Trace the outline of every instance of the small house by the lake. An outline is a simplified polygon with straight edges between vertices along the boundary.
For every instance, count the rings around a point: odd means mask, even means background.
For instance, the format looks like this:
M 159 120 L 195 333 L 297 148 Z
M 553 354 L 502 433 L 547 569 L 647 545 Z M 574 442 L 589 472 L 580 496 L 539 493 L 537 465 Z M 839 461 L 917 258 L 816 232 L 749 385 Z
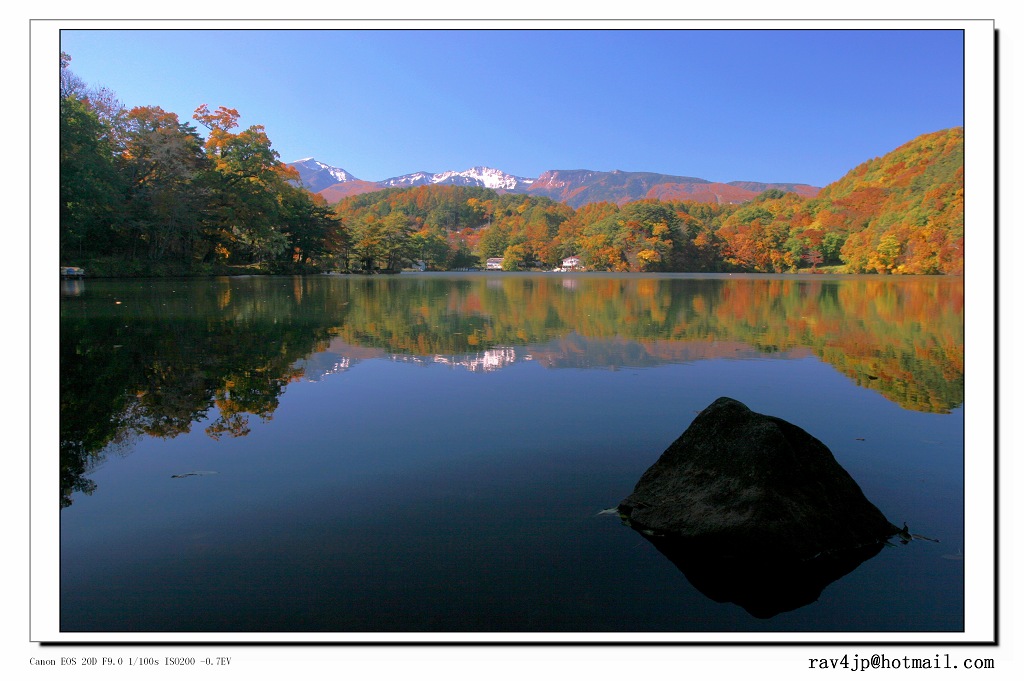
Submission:
M 577 254 L 563 259 L 562 262 L 562 269 L 567 271 L 570 270 L 577 270 L 582 269 L 582 263 L 581 259 Z
M 501 270 L 502 268 L 503 258 L 488 258 L 486 262 L 486 270 Z
M 61 266 L 60 270 L 61 278 L 64 279 L 80 279 L 85 277 L 85 271 L 83 268 L 71 266 Z

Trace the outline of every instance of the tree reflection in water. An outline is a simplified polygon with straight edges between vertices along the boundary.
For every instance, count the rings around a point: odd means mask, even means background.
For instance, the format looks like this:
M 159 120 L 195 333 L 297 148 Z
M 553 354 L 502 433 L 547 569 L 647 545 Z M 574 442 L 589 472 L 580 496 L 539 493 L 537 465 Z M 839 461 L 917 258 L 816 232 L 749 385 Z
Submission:
M 106 456 L 141 436 L 173 438 L 203 421 L 211 438 L 246 436 L 251 418 L 271 419 L 288 384 L 304 376 L 303 361 L 326 349 L 332 341 L 395 359 L 476 356 L 493 349 L 516 348 L 511 358 L 531 357 L 552 368 L 642 366 L 738 355 L 774 356 L 812 353 L 854 381 L 911 410 L 946 413 L 963 402 L 963 279 L 956 277 L 892 277 L 496 274 L 390 276 L 239 277 L 197 280 L 93 281 L 62 290 L 60 334 L 60 494 L 62 507 L 69 505 L 73 494 L 94 491 L 87 472 Z

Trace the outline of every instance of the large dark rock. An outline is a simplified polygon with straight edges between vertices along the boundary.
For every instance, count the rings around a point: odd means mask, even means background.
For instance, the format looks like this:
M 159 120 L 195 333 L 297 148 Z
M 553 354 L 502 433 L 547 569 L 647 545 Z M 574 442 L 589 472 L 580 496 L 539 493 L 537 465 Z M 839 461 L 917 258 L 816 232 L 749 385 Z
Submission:
M 677 560 L 684 555 L 712 557 L 714 563 L 725 564 L 734 559 L 782 564 L 824 559 L 833 560 L 843 552 L 858 554 L 880 545 L 898 531 L 866 497 L 824 444 L 800 428 L 779 418 L 758 414 L 732 398 L 722 397 L 703 410 L 686 430 L 641 477 L 632 493 L 618 507 L 623 521 L 652 540 L 664 551 L 670 543 Z

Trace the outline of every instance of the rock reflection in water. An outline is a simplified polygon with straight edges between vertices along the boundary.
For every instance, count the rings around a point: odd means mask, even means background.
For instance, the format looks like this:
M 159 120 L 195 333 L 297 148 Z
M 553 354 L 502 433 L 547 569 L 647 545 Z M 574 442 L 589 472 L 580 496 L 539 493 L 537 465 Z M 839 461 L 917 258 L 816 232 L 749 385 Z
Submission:
M 849 551 L 825 555 L 806 561 L 763 560 L 758 555 L 726 554 L 695 543 L 672 538 L 651 536 L 639 531 L 640 535 L 677 566 L 691 584 L 704 595 L 718 603 L 735 603 L 755 617 L 765 619 L 806 606 L 818 600 L 825 588 L 879 553 L 885 543 L 877 543 Z

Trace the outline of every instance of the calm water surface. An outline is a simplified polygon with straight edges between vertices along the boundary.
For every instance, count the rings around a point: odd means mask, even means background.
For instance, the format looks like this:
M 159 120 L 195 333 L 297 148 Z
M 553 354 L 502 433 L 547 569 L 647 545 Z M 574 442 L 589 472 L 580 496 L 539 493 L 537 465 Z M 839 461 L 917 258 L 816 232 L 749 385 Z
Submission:
M 68 282 L 61 292 L 61 627 L 63 631 L 478 632 L 960 631 L 963 627 L 963 283 L 958 278 L 460 274 Z M 940 541 L 891 546 L 825 588 L 816 602 L 770 617 L 755 617 L 736 603 L 711 599 L 640 535 L 600 510 L 615 506 L 701 409 L 723 394 L 797 424 L 823 441 L 891 522 Z

